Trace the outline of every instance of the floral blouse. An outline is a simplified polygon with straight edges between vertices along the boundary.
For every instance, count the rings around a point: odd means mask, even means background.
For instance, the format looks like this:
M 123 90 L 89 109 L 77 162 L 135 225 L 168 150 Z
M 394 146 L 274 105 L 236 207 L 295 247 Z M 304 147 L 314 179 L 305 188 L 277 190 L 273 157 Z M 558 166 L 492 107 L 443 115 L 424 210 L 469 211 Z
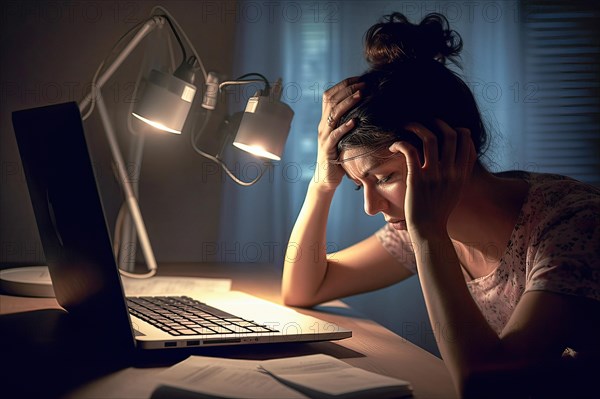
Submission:
M 588 298 L 600 301 L 600 190 L 564 176 L 514 171 L 498 174 L 504 177 L 514 177 L 526 180 L 529 184 L 529 189 L 507 247 L 496 269 L 488 275 L 466 282 L 472 296 L 491 327 L 499 334 L 505 326 L 524 292 L 539 290 Z M 384 247 L 409 270 L 416 274 L 416 263 L 408 232 L 395 230 L 387 224 L 375 233 Z

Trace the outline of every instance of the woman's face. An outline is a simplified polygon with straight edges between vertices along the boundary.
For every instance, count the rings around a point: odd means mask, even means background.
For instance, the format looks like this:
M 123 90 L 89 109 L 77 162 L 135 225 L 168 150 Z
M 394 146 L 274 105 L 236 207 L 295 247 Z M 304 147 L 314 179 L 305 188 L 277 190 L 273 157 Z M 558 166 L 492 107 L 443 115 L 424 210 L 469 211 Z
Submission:
M 407 168 L 404 156 L 400 153 L 392 153 L 387 148 L 362 156 L 361 155 L 369 151 L 362 148 L 353 148 L 342 151 L 340 155 L 342 166 L 349 178 L 355 182 L 364 191 L 364 209 L 367 214 L 373 216 L 381 212 L 386 220 L 394 228 L 398 230 L 406 230 L 406 225 L 404 213 L 404 202 L 406 191 L 406 176 Z

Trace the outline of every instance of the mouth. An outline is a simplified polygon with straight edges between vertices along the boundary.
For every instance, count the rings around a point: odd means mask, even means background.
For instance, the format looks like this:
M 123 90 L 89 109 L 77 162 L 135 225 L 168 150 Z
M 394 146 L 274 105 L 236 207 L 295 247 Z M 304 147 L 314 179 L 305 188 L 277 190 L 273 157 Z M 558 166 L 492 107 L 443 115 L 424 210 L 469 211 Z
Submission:
M 407 230 L 406 221 L 403 219 L 391 219 L 385 221 L 390 224 L 394 229 L 399 230 Z

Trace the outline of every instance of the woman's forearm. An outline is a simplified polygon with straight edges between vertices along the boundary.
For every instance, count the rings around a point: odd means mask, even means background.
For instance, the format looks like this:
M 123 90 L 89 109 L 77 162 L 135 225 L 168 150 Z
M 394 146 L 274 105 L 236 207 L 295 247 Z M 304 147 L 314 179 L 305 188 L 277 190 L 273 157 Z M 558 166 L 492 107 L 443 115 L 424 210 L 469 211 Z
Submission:
M 326 226 L 330 207 L 334 192 L 320 190 L 316 183 L 310 183 L 305 200 L 291 234 L 286 252 L 282 282 L 282 296 L 284 304 L 292 306 L 311 306 L 325 276 L 327 269 L 326 244 Z
M 417 262 L 418 273 L 430 319 L 441 354 L 459 391 L 463 390 L 466 379 L 491 357 L 495 357 L 500 343 L 499 337 L 491 328 L 470 295 L 460 268 L 460 262 L 449 237 L 446 232 L 437 234 L 428 234 L 424 236 L 417 234 L 411 234 Z

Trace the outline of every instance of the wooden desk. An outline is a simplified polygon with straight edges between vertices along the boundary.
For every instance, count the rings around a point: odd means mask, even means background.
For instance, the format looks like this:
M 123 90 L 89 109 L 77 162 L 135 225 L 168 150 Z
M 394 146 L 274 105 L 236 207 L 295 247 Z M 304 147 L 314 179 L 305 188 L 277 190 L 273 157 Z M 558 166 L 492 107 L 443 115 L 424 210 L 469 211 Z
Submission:
M 28 298 L 0 295 L 0 332 L 5 339 L 8 334 L 13 343 L 1 345 L 21 345 L 23 352 L 11 350 L 19 355 L 19 359 L 2 359 L 3 367 L 0 392 L 5 392 L 6 383 L 11 382 L 13 387 L 23 386 L 25 392 L 67 398 L 148 398 L 153 387 L 152 383 L 156 373 L 192 354 L 251 359 L 263 359 L 317 353 L 330 354 L 360 368 L 410 381 L 416 398 L 446 398 L 456 396 L 448 372 L 441 360 L 376 323 L 356 313 L 339 300 L 313 309 L 300 311 L 354 330 L 352 338 L 330 342 L 282 344 L 197 349 L 183 352 L 169 350 L 147 354 L 136 366 L 105 364 L 98 368 L 99 363 L 110 363 L 104 356 L 101 362 L 89 358 L 85 349 L 68 349 L 79 353 L 67 356 L 69 364 L 65 371 L 58 367 L 64 348 L 46 350 L 63 333 L 57 319 L 61 318 L 60 308 L 54 298 Z M 247 292 L 280 304 L 280 272 L 270 265 L 248 264 L 217 265 L 213 264 L 179 264 L 175 265 L 161 265 L 159 274 L 165 276 L 196 276 L 232 279 L 232 289 Z

